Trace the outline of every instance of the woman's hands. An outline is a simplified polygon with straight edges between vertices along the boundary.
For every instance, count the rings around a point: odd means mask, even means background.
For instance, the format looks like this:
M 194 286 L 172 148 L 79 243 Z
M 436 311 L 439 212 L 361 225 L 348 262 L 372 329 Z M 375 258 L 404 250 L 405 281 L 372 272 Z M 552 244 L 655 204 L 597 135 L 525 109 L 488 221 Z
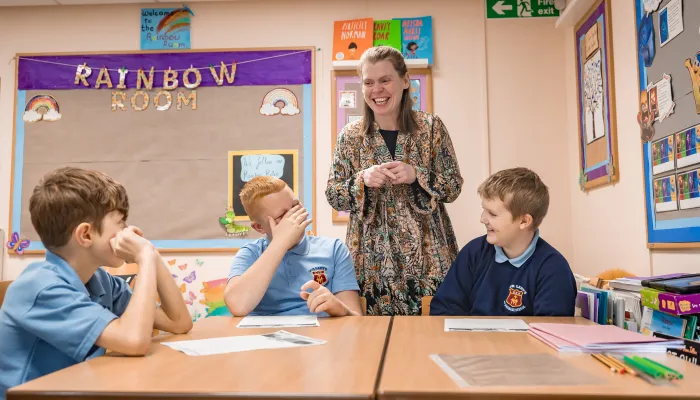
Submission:
M 394 161 L 374 166 L 363 170 L 362 177 L 365 185 L 369 187 L 376 188 L 382 187 L 386 185 L 407 184 L 412 184 L 416 179 L 416 170 L 410 165 L 401 161 Z

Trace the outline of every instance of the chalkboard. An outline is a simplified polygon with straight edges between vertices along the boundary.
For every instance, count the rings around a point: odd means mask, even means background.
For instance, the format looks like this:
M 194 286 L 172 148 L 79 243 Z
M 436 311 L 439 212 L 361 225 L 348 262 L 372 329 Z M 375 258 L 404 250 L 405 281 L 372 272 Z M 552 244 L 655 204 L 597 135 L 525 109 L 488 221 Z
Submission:
M 272 150 L 268 151 L 229 151 L 229 205 L 234 211 L 236 221 L 250 220 L 240 200 L 240 193 L 246 182 L 257 176 L 273 176 L 283 180 L 298 196 L 298 154 L 297 150 Z

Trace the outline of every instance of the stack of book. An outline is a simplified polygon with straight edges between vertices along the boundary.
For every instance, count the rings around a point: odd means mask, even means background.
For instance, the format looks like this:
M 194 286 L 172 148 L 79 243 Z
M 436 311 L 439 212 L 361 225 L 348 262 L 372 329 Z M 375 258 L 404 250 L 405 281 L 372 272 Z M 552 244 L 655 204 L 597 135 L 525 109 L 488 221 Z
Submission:
M 549 323 L 532 323 L 528 333 L 551 347 L 561 352 L 606 353 L 639 353 L 643 352 L 658 353 L 664 353 L 670 348 L 682 349 L 684 344 L 682 340 L 653 337 L 646 336 L 611 325 L 584 325 Z

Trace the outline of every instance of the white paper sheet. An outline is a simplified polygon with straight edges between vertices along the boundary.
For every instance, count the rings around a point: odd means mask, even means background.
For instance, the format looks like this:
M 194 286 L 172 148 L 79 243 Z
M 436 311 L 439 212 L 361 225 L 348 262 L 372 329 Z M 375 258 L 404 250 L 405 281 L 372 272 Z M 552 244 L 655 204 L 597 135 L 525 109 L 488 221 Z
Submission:
M 453 319 L 449 318 L 445 320 L 445 332 L 458 331 L 483 331 L 510 332 L 526 332 L 530 327 L 521 319 L 479 319 L 473 318 Z
M 660 44 L 662 47 L 685 30 L 684 29 L 683 18 L 682 0 L 671 0 L 666 6 L 659 11 L 659 30 Z
M 317 316 L 313 315 L 303 315 L 301 316 L 248 316 L 242 319 L 237 326 L 239 328 L 270 328 L 293 327 L 316 327 L 320 326 Z
M 281 330 L 273 333 L 261 335 L 255 335 L 237 336 L 195 340 L 171 342 L 163 342 L 162 344 L 176 350 L 191 356 L 196 356 L 222 354 L 265 349 L 271 349 L 299 347 L 325 344 L 326 341 L 310 338 Z

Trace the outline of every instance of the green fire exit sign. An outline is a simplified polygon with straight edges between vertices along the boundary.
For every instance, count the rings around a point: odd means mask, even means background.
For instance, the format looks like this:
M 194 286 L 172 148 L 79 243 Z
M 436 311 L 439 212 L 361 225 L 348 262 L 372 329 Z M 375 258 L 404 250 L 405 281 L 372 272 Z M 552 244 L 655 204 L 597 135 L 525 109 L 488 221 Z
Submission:
M 488 19 L 505 18 L 524 18 L 547 17 L 558 17 L 560 14 L 554 5 L 554 0 L 486 0 L 486 14 Z

